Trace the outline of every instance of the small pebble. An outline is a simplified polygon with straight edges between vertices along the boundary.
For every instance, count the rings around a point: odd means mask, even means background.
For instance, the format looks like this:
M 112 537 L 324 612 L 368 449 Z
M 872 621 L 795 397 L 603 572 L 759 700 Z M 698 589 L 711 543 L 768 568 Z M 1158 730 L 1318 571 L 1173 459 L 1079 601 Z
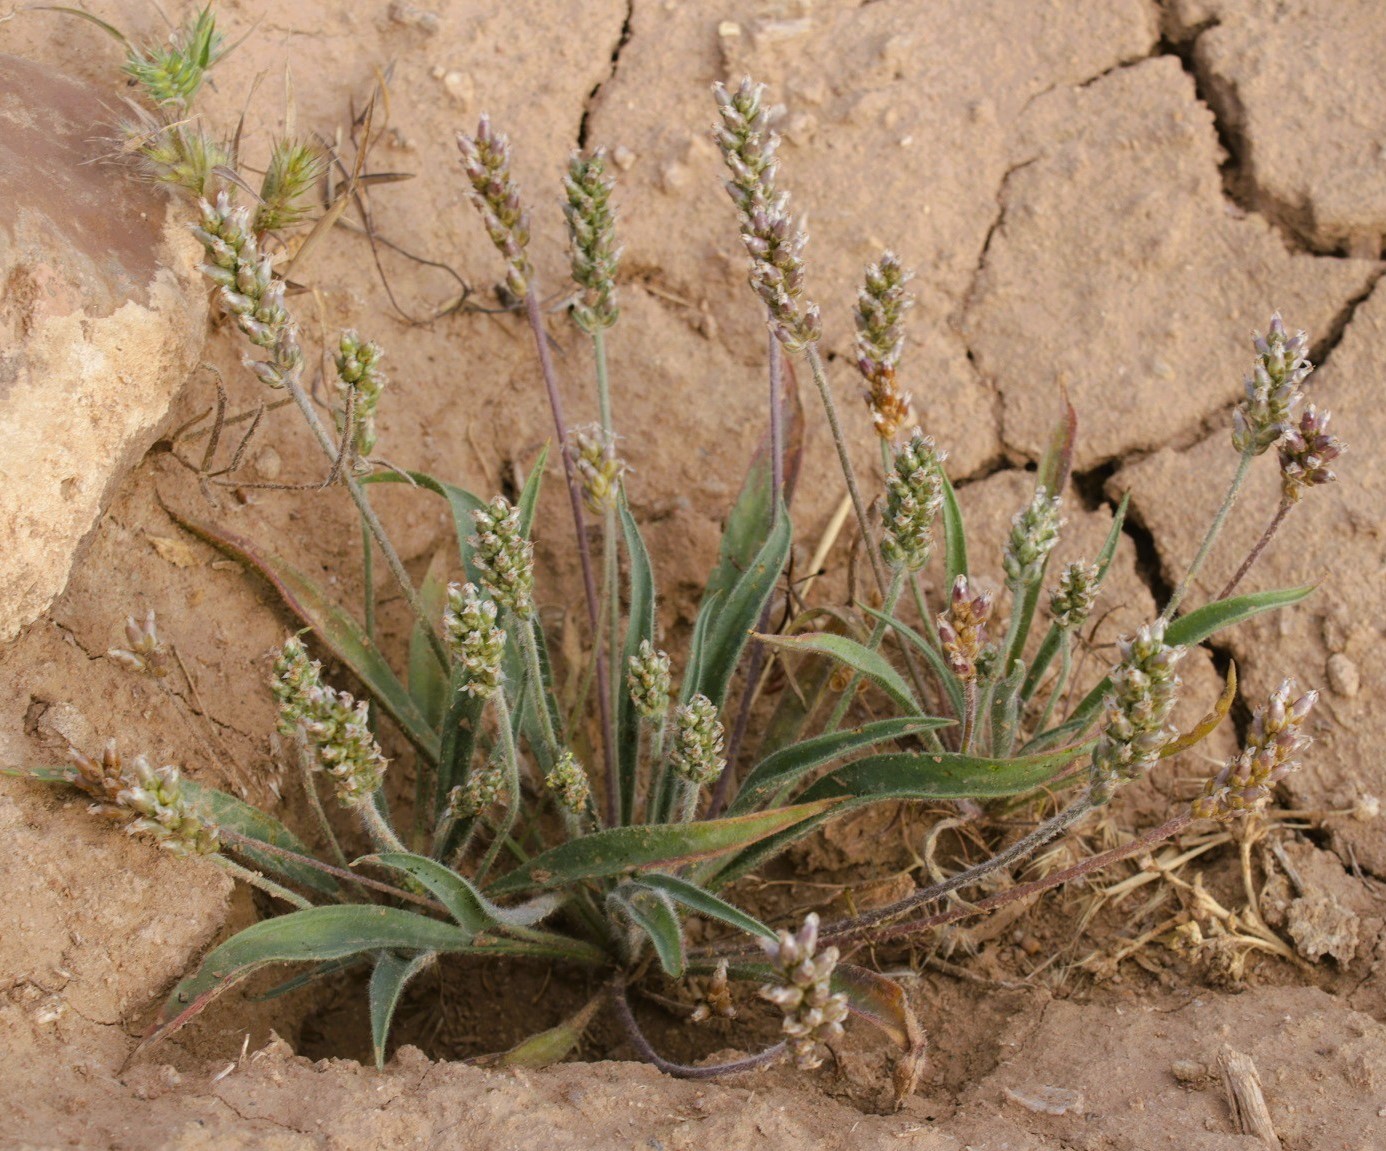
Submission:
M 1355 663 L 1347 656 L 1340 652 L 1330 656 L 1326 665 L 1326 676 L 1331 690 L 1340 697 L 1351 698 L 1357 696 L 1360 690 L 1360 672 Z

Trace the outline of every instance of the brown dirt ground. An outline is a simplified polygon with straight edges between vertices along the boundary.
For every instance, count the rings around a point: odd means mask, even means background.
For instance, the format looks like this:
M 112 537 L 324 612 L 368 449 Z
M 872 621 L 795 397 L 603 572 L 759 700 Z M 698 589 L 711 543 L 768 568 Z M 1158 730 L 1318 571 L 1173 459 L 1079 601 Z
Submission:
M 416 176 L 370 193 L 379 234 L 457 271 L 484 305 L 499 267 L 460 192 L 452 136 L 486 109 L 514 140 L 518 173 L 535 207 L 535 256 L 544 282 L 560 285 L 564 258 L 555 179 L 574 144 L 606 144 L 622 152 L 623 317 L 610 342 L 634 500 L 664 588 L 660 623 L 676 638 L 688 625 L 740 472 L 760 434 L 764 343 L 708 135 L 711 81 L 753 70 L 787 106 L 782 177 L 813 226 L 810 270 L 859 467 L 872 468 L 875 445 L 848 371 L 851 296 L 862 265 L 889 244 L 919 271 L 907 373 L 924 425 L 946 445 L 978 540 L 974 565 L 990 571 L 1064 384 L 1085 428 L 1068 512 L 1071 555 L 1092 553 L 1121 490 L 1135 499 L 1092 665 L 1168 591 L 1232 462 L 1224 428 L 1248 354 L 1243 332 L 1277 308 L 1314 334 L 1320 384 L 1353 446 L 1339 485 L 1295 524 L 1254 577 L 1258 586 L 1326 576 L 1310 606 L 1241 631 L 1191 660 L 1186 720 L 1205 710 L 1229 654 L 1260 694 L 1288 668 L 1325 692 L 1316 748 L 1248 855 L 1266 923 L 1301 956 L 1291 963 L 1222 933 L 1193 883 L 1234 912 L 1247 905 L 1235 843 L 1214 843 L 1166 880 L 1147 860 L 975 926 L 874 957 L 904 981 L 933 1044 L 927 1081 L 897 1114 L 883 1113 L 885 1051 L 856 1028 L 824 1069 L 708 1085 L 675 1081 L 632 1062 L 614 1029 L 596 1027 L 577 1061 L 542 1072 L 494 1072 L 448 1060 L 504 1047 L 580 1005 L 586 988 L 537 970 L 450 970 L 426 982 L 401 1013 L 400 1046 L 383 1075 L 355 1063 L 367 1046 L 358 984 L 269 1002 L 230 997 L 152 1055 L 126 1062 L 161 995 L 209 944 L 267 909 L 216 872 L 169 859 L 92 821 L 76 798 L 0 776 L 0 1144 L 17 1147 L 222 1148 L 693 1148 L 697 1147 L 1227 1149 L 1261 1145 L 1236 1133 L 1214 1067 L 1224 1044 L 1254 1057 L 1282 1145 L 1296 1149 L 1386 1148 L 1386 837 L 1369 801 L 1382 790 L 1380 491 L 1386 435 L 1375 402 L 1386 309 L 1378 291 L 1386 177 L 1378 138 L 1386 15 L 1365 1 L 947 0 L 510 3 L 359 4 L 226 0 L 219 13 L 237 48 L 201 107 L 222 126 L 241 116 L 251 164 L 283 121 L 288 70 L 299 128 L 335 138 L 382 75 L 390 85 L 389 128 L 372 164 Z M 161 503 L 215 518 L 314 572 L 347 604 L 362 600 L 356 529 L 342 495 L 234 492 L 209 509 L 189 475 L 157 449 L 126 477 L 52 610 L 0 653 L 0 763 L 32 766 L 111 738 L 269 805 L 281 801 L 264 673 L 291 621 L 266 588 L 173 525 Z M 381 452 L 482 493 L 504 487 L 549 434 L 527 334 L 513 317 L 447 309 L 459 290 L 448 274 L 383 249 L 379 276 L 363 235 L 347 231 L 303 273 L 306 343 L 353 325 L 387 346 L 393 386 L 381 412 Z M 859 905 L 905 878 L 937 813 L 909 811 L 850 823 L 804 848 L 755 896 L 767 913 L 795 913 L 848 889 Z M 225 752 L 209 758 L 171 701 L 101 658 L 128 613 L 154 606 Z M 116 48 L 91 24 L 30 10 L 0 23 L 0 49 L 59 67 L 118 98 Z M 1230 732 L 1126 793 L 1065 852 L 1094 850 L 1164 817 L 1232 745 Z M 818 409 L 805 398 L 810 432 L 796 512 L 803 564 L 842 492 Z M 416 574 L 451 537 L 438 504 L 389 489 L 377 501 Z M 756 1046 L 767 1021 L 693 1035 L 653 1001 L 640 1007 L 658 1041 L 685 1059 Z M 549 499 L 538 530 L 547 611 L 560 620 L 576 578 L 559 499 Z M 260 477 L 320 474 L 306 434 L 282 412 L 250 461 Z M 586 348 L 556 316 L 552 328 L 571 409 L 591 415 Z M 214 330 L 205 349 L 243 408 L 257 399 L 230 334 Z M 152 5 L 112 0 L 98 12 L 140 38 L 162 28 Z M 1232 534 L 1252 539 L 1275 494 L 1253 488 Z M 211 385 L 195 375 L 168 421 L 174 426 L 207 406 Z M 401 648 L 405 611 L 382 586 L 385 642 Z M 1046 1087 L 1082 1095 L 1064 1115 L 1044 1112 Z M 1146 867 L 1146 880 L 1117 901 L 1098 892 Z M 843 591 L 847 550 L 838 546 L 823 590 Z M 1202 945 L 1172 932 L 1173 919 L 1200 924 Z M 283 818 L 306 826 L 286 785 Z

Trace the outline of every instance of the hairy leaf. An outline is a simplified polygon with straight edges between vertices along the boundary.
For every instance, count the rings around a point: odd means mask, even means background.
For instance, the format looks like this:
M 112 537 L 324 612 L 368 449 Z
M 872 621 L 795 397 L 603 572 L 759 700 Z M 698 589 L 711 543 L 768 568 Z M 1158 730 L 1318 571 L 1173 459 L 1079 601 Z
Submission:
M 644 932 L 651 941 L 665 973 L 675 980 L 682 977 L 686 962 L 682 930 L 672 899 L 666 892 L 655 887 L 631 883 L 620 885 L 607 896 L 607 904 Z
M 369 986 L 369 999 L 374 1057 L 377 1069 L 383 1071 L 389 1031 L 399 999 L 407 983 L 436 959 L 437 953 L 429 951 L 421 952 L 408 959 L 402 958 L 389 951 L 379 953 Z
M 695 913 L 717 920 L 744 932 L 773 941 L 778 938 L 776 933 L 760 921 L 699 886 L 681 878 L 661 873 L 644 873 L 633 885 L 655 888 Z
M 866 678 L 886 692 L 896 704 L 912 715 L 918 714 L 920 709 L 907 683 L 882 655 L 847 637 L 815 632 L 795 636 L 761 635 L 757 637 L 767 644 L 787 651 L 803 651 L 826 655 Z
M 943 500 L 942 512 L 945 528 L 945 561 L 947 581 L 944 594 L 950 593 L 959 575 L 969 575 L 965 529 L 961 511 L 954 488 L 943 469 L 938 469 L 943 481 Z
M 441 863 L 427 857 L 405 852 L 388 852 L 359 858 L 354 865 L 376 863 L 411 876 L 441 902 L 469 935 L 475 935 L 494 927 L 532 927 L 555 911 L 564 901 L 562 895 L 548 894 L 515 908 L 502 908 L 481 895 L 469 881 Z

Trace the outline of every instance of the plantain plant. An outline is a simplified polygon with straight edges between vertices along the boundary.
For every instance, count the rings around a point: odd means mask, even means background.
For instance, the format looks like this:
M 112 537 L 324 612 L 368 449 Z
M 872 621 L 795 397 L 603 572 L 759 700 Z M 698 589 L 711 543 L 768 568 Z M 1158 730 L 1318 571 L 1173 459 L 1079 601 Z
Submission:
M 510 173 L 509 142 L 486 121 L 458 139 L 466 190 L 506 265 L 505 291 L 531 327 L 552 413 L 583 577 L 589 655 L 560 691 L 540 615 L 531 531 L 550 452 L 539 453 L 516 500 L 484 499 L 435 476 L 377 465 L 373 414 L 385 387 L 380 347 L 347 331 L 336 348 L 337 402 L 325 413 L 303 387 L 303 353 L 274 250 L 277 233 L 312 216 L 306 198 L 328 161 L 283 140 L 253 206 L 238 206 L 230 153 L 187 118 L 202 73 L 221 53 L 210 8 L 161 50 L 130 49 L 128 72 L 148 98 L 126 130 L 151 173 L 198 196 L 195 226 L 218 302 L 249 342 L 248 368 L 298 407 L 361 515 L 367 571 L 379 551 L 415 617 L 403 676 L 375 644 L 373 590 L 359 622 L 285 560 L 210 523 L 183 524 L 266 576 L 306 628 L 283 643 L 270 687 L 315 820 L 303 838 L 242 800 L 113 750 L 31 774 L 82 788 L 102 810 L 173 852 L 204 857 L 289 907 L 216 946 L 170 994 L 145 1042 L 163 1039 L 248 975 L 270 964 L 305 963 L 311 978 L 365 965 L 375 1058 L 383 1064 L 393 1014 L 409 981 L 446 955 L 549 959 L 590 973 L 602 990 L 580 1013 L 501 1057 L 530 1064 L 563 1057 L 607 1002 L 640 1055 L 674 1075 L 710 1078 L 789 1058 L 811 1069 L 850 1013 L 879 1026 L 899 1048 L 896 1094 L 912 1091 L 924 1064 L 924 1033 L 896 982 L 839 958 L 842 946 L 899 940 L 1033 893 L 1142 850 L 1199 818 L 1229 819 L 1261 806 L 1307 742 L 1303 721 L 1315 697 L 1285 684 L 1255 716 L 1247 744 L 1188 809 L 1122 847 L 974 902 L 921 914 L 949 894 L 1021 861 L 1166 758 L 1198 743 L 1229 711 L 1234 681 L 1206 721 L 1182 735 L 1169 725 L 1183 652 L 1236 622 L 1304 599 L 1309 587 L 1237 595 L 1236 580 L 1216 600 L 1176 615 L 1256 456 L 1277 450 L 1287 507 L 1322 482 L 1341 448 L 1314 407 L 1301 408 L 1308 339 L 1275 320 L 1257 341 L 1246 397 L 1235 413 L 1236 477 L 1193 567 L 1160 617 L 1120 643 L 1120 661 L 1074 702 L 1073 657 L 1122 537 L 1124 501 L 1099 554 L 1050 574 L 1076 421 L 1067 411 L 1038 470 L 1035 496 L 1015 515 L 997 591 L 970 568 L 964 523 L 940 446 L 913 426 L 910 399 L 898 385 L 909 274 L 890 252 L 867 270 L 856 308 L 857 360 L 883 459 L 877 519 L 852 467 L 819 347 L 819 310 L 804 296 L 804 240 L 777 185 L 777 139 L 761 85 L 717 88 L 718 140 L 768 332 L 769 430 L 732 509 L 682 660 L 661 650 L 653 564 L 628 500 L 607 371 L 607 339 L 619 320 L 613 183 L 601 150 L 573 157 L 563 186 L 574 282 L 567 312 L 595 350 L 597 422 L 571 431 L 546 336 L 525 207 Z M 828 822 L 883 802 L 990 802 L 1041 795 L 1061 797 L 1059 811 L 968 869 L 851 919 L 778 926 L 736 904 L 737 883 Z M 770 613 L 782 604 L 794 527 L 790 512 L 801 420 L 788 356 L 802 357 L 823 402 L 875 586 L 859 603 Z M 698 976 L 706 993 L 696 1016 L 731 1012 L 730 980 L 751 981 L 783 1015 L 783 1042 L 735 1063 L 684 1067 L 660 1057 L 639 1029 L 627 996 L 654 966 L 674 981 Z M 411 581 L 369 499 L 376 483 L 404 483 L 449 505 L 456 531 L 455 583 L 435 564 L 420 587 Z M 162 674 L 164 646 L 149 619 L 114 656 L 137 673 Z M 375 734 L 387 719 L 412 747 L 416 787 L 404 796 Z M 753 752 L 749 721 L 770 660 L 785 660 L 794 684 L 769 705 Z M 361 699 L 325 682 L 315 650 L 335 658 L 366 690 Z M 365 854 L 338 839 L 323 800 L 350 813 Z M 197 470 L 202 481 L 230 483 L 245 442 L 226 469 L 213 469 L 214 442 Z M 888 706 L 888 717 L 848 723 L 864 693 Z M 710 921 L 707 943 L 688 945 L 687 918 Z M 587 517 L 601 525 L 600 571 L 588 549 Z M 1238 575 L 1239 581 L 1285 516 L 1280 511 Z M 943 576 L 929 575 L 937 536 Z M 1036 627 L 1047 586 L 1049 624 Z

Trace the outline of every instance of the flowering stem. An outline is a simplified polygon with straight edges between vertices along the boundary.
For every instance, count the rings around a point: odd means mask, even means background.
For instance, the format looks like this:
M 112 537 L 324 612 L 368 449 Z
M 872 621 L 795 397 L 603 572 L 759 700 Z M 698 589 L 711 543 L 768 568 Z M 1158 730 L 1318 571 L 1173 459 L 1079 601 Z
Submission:
M 970 753 L 977 723 L 978 709 L 978 691 L 975 677 L 969 677 L 963 681 L 964 697 L 964 712 L 960 737 L 960 751 L 964 754 Z
M 474 882 L 479 885 L 485 877 L 514 826 L 522 800 L 520 786 L 518 758 L 512 732 L 511 717 L 503 690 L 497 690 L 492 697 L 492 703 L 495 708 L 502 764 L 505 772 L 505 789 L 506 799 L 504 816 L 494 829 L 493 839 L 474 876 Z M 538 696 L 542 705 L 542 693 Z
M 365 634 L 374 643 L 376 636 L 376 598 L 374 580 L 374 550 L 372 534 L 367 524 L 363 521 L 361 526 L 363 553 L 363 618 Z
M 862 678 L 861 672 L 853 674 L 823 729 L 823 735 L 837 730 L 850 707 Z M 890 583 L 882 609 L 883 616 L 893 615 L 906 581 L 906 570 L 902 567 L 893 570 Z M 887 627 L 885 620 L 878 618 L 866 644 L 868 650 L 874 652 L 880 645 Z
M 617 775 L 609 683 L 608 666 L 600 639 L 600 612 L 597 588 L 586 530 L 580 481 L 577 475 L 568 442 L 568 431 L 537 292 L 532 281 L 525 297 L 526 314 L 535 339 L 538 357 L 547 392 L 566 479 L 575 529 L 586 602 L 594 645 L 600 718 L 603 735 L 604 759 L 608 784 L 608 810 L 617 789 L 614 785 Z
M 307 909 L 314 906 L 310 901 L 267 878 L 260 873 L 245 867 L 218 853 L 210 856 L 211 861 L 236 878 L 300 909 Z
M 1243 561 L 1236 573 L 1216 598 L 1222 600 L 1229 597 L 1259 558 L 1294 506 L 1294 501 L 1283 499 L 1269 524 L 1258 541 Z
M 651 776 L 650 792 L 647 801 L 647 822 L 656 823 L 663 821 L 667 786 L 667 766 L 664 762 L 664 746 L 668 723 L 668 710 L 666 710 L 654 728 L 654 737 L 650 754 Z
M 771 473 L 772 480 L 771 503 L 771 528 L 777 521 L 785 487 L 784 464 L 784 433 L 781 408 L 783 385 L 783 347 L 772 330 L 768 336 L 768 378 L 769 382 Z
M 1048 729 L 1048 725 L 1057 702 L 1066 690 L 1072 667 L 1071 638 L 1070 632 L 1066 629 L 1059 632 L 1060 658 L 1061 662 L 1060 671 L 1039 722 L 1033 730 L 1042 732 Z
M 1095 856 L 1091 856 L 1071 866 L 1039 879 L 997 893 L 975 903 L 958 907 L 924 918 L 850 933 L 850 941 L 871 944 L 896 939 L 993 910 L 1029 896 L 1041 893 L 1147 850 L 1155 844 L 1176 835 L 1193 822 L 1193 816 L 1186 812 L 1147 832 L 1126 844 Z M 819 939 L 826 942 L 842 942 L 844 937 L 824 930 Z
M 615 506 L 606 510 L 604 522 L 604 557 L 603 591 L 606 607 L 608 628 L 607 655 L 609 703 L 603 716 L 604 740 L 604 764 L 606 772 L 606 820 L 608 826 L 617 826 L 621 820 L 619 768 L 615 752 L 618 744 L 616 726 L 620 714 L 621 678 L 619 663 L 621 647 L 621 629 L 617 516 Z M 592 331 L 599 407 L 599 418 L 606 443 L 614 443 L 615 432 L 613 421 L 604 328 L 597 326 Z
M 713 819 L 719 815 L 727 801 L 733 780 L 738 753 L 747 731 L 752 709 L 760 688 L 766 660 L 765 646 L 753 639 L 737 717 L 728 743 L 726 763 L 715 785 L 704 818 Z M 768 603 L 755 630 L 763 632 L 768 624 L 770 606 Z
M 1219 509 L 1208 529 L 1190 567 L 1170 599 L 1160 617 L 1162 621 L 1170 621 L 1188 589 L 1199 572 L 1237 499 L 1255 455 L 1254 443 L 1242 452 L 1236 472 Z
M 319 829 L 333 856 L 342 867 L 348 866 L 347 860 L 323 807 L 317 789 L 313 771 L 316 756 L 300 727 L 295 733 L 295 743 L 298 763 L 308 803 Z
M 451 666 L 448 654 L 409 576 L 358 480 L 344 467 L 342 478 L 366 526 L 378 545 L 396 582 L 400 588 L 412 613 L 420 623 L 434 653 L 444 667 Z M 336 464 L 339 453 L 338 445 L 325 427 L 295 372 L 286 374 L 284 383 L 329 460 Z
M 635 1019 L 627 997 L 625 979 L 621 977 L 611 983 L 612 1002 L 618 1019 L 639 1056 L 662 1072 L 678 1078 L 693 1079 L 712 1079 L 753 1070 L 769 1065 L 781 1059 L 787 1052 L 786 1044 L 782 1042 L 746 1059 L 706 1066 L 691 1066 L 674 1063 L 659 1056 L 640 1029 Z
M 364 796 L 360 802 L 354 805 L 371 840 L 377 849 L 394 852 L 405 852 L 409 850 L 403 843 L 376 806 L 373 796 Z
M 814 381 L 821 397 L 844 477 L 879 591 L 884 595 L 888 586 L 882 560 L 878 553 L 867 515 L 867 509 L 860 492 L 823 363 L 816 344 L 811 342 L 804 349 Z

